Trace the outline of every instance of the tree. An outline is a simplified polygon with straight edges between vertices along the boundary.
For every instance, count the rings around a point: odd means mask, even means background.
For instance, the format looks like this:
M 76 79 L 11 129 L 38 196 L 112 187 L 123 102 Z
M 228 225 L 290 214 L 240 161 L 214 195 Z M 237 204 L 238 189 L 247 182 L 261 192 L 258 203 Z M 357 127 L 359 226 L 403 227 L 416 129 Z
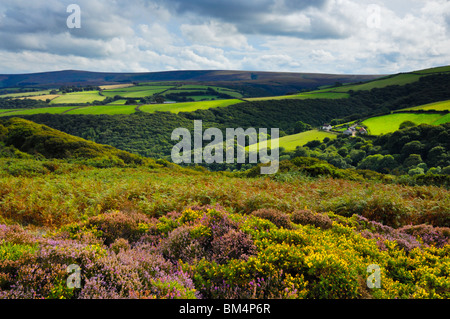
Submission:
M 132 105 L 137 104 L 137 101 L 133 99 L 130 99 L 126 101 L 125 105 Z
M 411 167 L 419 165 L 421 163 L 423 163 L 423 161 L 420 155 L 418 154 L 412 154 L 407 158 L 406 158 L 403 164 L 406 168 L 411 168 Z
M 409 142 L 404 145 L 401 151 L 401 153 L 404 157 L 405 159 L 408 155 L 412 154 L 416 154 L 423 155 L 424 147 L 424 145 L 419 141 L 416 140 Z
M 292 157 L 307 157 L 309 156 L 309 152 L 306 148 L 301 146 L 297 146 L 294 152 L 294 156 Z
M 349 151 L 347 147 L 342 147 L 337 151 L 340 156 L 345 157 L 349 154 Z
M 357 168 L 360 169 L 367 169 L 376 171 L 380 173 L 388 173 L 393 170 L 399 165 L 392 155 L 386 155 L 384 156 L 380 154 L 374 154 L 376 155 L 371 155 L 366 157 L 365 159 L 361 161 Z
M 294 133 L 299 133 L 307 131 L 312 129 L 311 125 L 308 124 L 301 121 L 299 121 L 294 124 Z
M 366 152 L 362 150 L 360 150 L 352 149 L 348 155 L 350 157 L 352 164 L 352 165 L 357 166 L 359 162 L 363 160 L 366 155 Z
M 378 164 L 379 165 L 378 170 L 378 172 L 386 174 L 390 173 L 393 170 L 398 166 L 398 163 L 392 155 L 385 155 L 380 161 Z
M 305 146 L 311 149 L 312 149 L 319 146 L 320 144 L 321 146 L 321 142 L 318 140 L 312 140 L 305 144 Z
M 424 174 L 424 170 L 422 168 L 416 167 L 414 168 L 412 168 L 408 170 L 408 174 L 411 176 Z
M 446 149 L 442 146 L 436 146 L 429 150 L 427 157 L 427 163 L 431 166 L 436 166 L 440 164 L 440 162 L 446 159 L 447 155 Z
M 165 99 L 160 95 L 156 95 L 155 97 L 154 95 L 154 99 L 156 103 L 160 104 L 164 103 Z
M 379 154 L 374 154 L 376 155 L 372 155 L 368 156 L 361 161 L 357 167 L 359 169 L 367 169 L 377 171 L 379 167 L 379 163 L 383 157 L 383 155 Z
M 444 167 L 441 171 L 441 174 L 448 175 L 450 175 L 450 166 L 446 166 L 448 167 Z
M 407 121 L 402 122 L 399 127 L 399 129 L 402 129 L 416 126 L 417 124 L 411 121 L 407 120 Z

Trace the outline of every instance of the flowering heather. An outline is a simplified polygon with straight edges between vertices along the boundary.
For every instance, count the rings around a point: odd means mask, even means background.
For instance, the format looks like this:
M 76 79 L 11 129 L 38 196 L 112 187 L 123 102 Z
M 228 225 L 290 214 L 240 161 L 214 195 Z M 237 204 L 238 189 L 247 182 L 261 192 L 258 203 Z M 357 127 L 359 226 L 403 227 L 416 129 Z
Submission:
M 434 227 L 430 225 L 410 225 L 395 229 L 393 228 L 374 221 L 370 221 L 366 218 L 355 214 L 355 218 L 359 226 L 357 227 L 363 237 L 376 239 L 381 248 L 386 249 L 385 242 L 386 241 L 396 242 L 399 246 L 408 251 L 417 247 L 430 246 L 443 247 L 449 243 L 450 237 L 450 229 L 443 227 Z
M 0 225 L 0 298 L 112 299 L 199 298 L 436 298 L 450 298 L 448 291 L 449 279 L 446 275 L 450 261 L 448 253 L 449 228 L 426 225 L 405 226 L 397 229 L 358 215 L 351 217 L 319 213 L 308 210 L 295 210 L 288 214 L 274 209 L 261 209 L 250 215 L 235 214 L 220 206 L 191 206 L 157 218 L 130 212 L 116 210 L 69 224 L 45 233 L 15 225 Z M 369 264 L 378 264 L 383 272 L 382 289 L 370 290 L 365 286 L 366 269 Z M 67 286 L 69 264 L 80 268 L 80 288 Z
M 327 229 L 332 227 L 332 220 L 327 215 L 313 212 L 305 209 L 306 210 L 297 210 L 292 213 L 290 217 L 291 221 L 297 224 L 307 225 L 309 224 L 323 229 Z
M 450 244 L 450 228 L 446 227 L 434 227 L 430 225 L 423 224 L 419 225 L 408 225 L 403 227 L 398 230 L 402 232 L 413 236 L 418 237 L 427 245 L 433 245 L 440 248 L 446 245 Z

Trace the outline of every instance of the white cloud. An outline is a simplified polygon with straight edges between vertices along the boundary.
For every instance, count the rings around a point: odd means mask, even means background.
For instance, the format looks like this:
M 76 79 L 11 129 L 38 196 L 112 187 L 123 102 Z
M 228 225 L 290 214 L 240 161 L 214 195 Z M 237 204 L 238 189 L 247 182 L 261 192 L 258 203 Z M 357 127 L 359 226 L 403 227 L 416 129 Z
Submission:
M 180 29 L 184 37 L 193 44 L 209 45 L 217 47 L 230 47 L 236 49 L 242 49 L 240 48 L 248 49 L 250 48 L 244 35 L 238 33 L 237 29 L 234 25 L 227 23 L 219 23 L 215 21 L 210 21 L 209 23 L 200 25 L 181 24 Z
M 64 69 L 80 69 L 96 71 L 157 71 L 179 69 L 236 69 L 282 71 L 340 73 L 391 73 L 449 64 L 450 48 L 450 2 L 443 0 L 390 0 L 334 0 L 320 1 L 312 5 L 306 1 L 280 0 L 216 1 L 214 6 L 206 0 L 183 1 L 179 0 L 142 0 L 131 3 L 126 1 L 86 0 L 77 1 L 82 10 L 82 28 L 69 30 L 65 23 L 67 17 L 66 6 L 72 0 L 36 0 L 31 2 L 22 0 L 3 0 L 0 4 L 0 73 L 31 72 Z M 370 16 L 379 13 L 379 17 Z

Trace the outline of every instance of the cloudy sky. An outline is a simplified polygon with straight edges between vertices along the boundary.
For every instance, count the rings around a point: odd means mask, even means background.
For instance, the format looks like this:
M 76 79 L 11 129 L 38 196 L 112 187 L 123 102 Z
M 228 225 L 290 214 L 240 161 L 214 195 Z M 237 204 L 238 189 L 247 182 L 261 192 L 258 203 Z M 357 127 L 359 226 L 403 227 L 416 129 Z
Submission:
M 365 74 L 387 74 L 450 64 L 450 1 L 445 0 L 240 0 L 33 0 L 0 0 L 0 73 L 24 73 L 73 69 L 94 71 L 127 72 L 215 69 Z M 80 9 L 79 21 L 75 11 L 67 11 L 69 4 L 77 4 Z M 80 28 L 68 28 L 70 24 L 80 21 Z

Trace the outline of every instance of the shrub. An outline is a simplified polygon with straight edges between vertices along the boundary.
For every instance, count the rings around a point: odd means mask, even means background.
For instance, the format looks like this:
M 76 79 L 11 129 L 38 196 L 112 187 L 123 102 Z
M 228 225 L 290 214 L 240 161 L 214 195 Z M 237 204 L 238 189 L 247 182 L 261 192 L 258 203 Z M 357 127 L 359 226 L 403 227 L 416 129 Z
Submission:
M 172 261 L 172 262 L 176 262 L 180 260 L 184 262 L 191 263 L 195 260 L 206 256 L 205 251 L 199 241 L 191 236 L 191 231 L 196 227 L 191 225 L 184 225 L 175 229 L 169 233 L 168 237 L 163 240 L 159 246 L 159 249 L 164 257 Z
M 110 246 L 111 250 L 117 254 L 122 250 L 126 250 L 130 248 L 129 241 L 123 238 L 117 238 Z
M 231 259 L 242 259 L 246 260 L 250 255 L 254 255 L 256 252 L 256 247 L 253 242 L 250 236 L 242 232 L 232 229 L 222 236 L 218 236 L 214 238 L 211 244 L 212 259 L 220 264 L 228 262 Z
M 373 195 L 367 198 L 342 197 L 326 205 L 325 209 L 350 218 L 354 213 L 365 217 L 371 220 L 377 221 L 392 227 L 397 228 L 412 222 L 414 216 L 410 213 L 409 208 L 401 204 L 401 200 L 393 196 L 387 196 L 387 194 Z
M 367 218 L 357 215 L 352 218 L 357 221 L 358 226 L 357 228 L 362 236 L 369 239 L 375 239 L 377 243 L 381 250 L 387 250 L 386 241 L 392 242 L 396 242 L 399 247 L 407 251 L 423 246 L 415 237 L 405 232 L 400 229 L 395 229 L 377 222 L 368 220 Z
M 418 220 L 419 223 L 427 223 L 433 226 L 438 227 L 450 227 L 450 216 L 449 212 L 445 208 L 443 209 L 439 209 L 439 207 L 433 207 L 433 209 L 429 211 L 427 211 L 421 214 Z
M 89 227 L 95 227 L 96 229 L 101 231 L 106 245 L 111 245 L 117 238 L 123 238 L 131 242 L 137 241 L 142 235 L 145 230 L 141 226 L 142 223 L 149 223 L 150 221 L 145 215 L 136 213 L 126 213 L 118 211 L 112 211 L 107 213 L 90 218 L 86 224 Z
M 286 228 L 287 229 L 291 229 L 292 227 L 291 222 L 289 216 L 287 214 L 275 209 L 261 209 L 254 211 L 250 214 L 252 215 L 260 218 L 265 219 L 270 221 L 278 227 Z
M 36 238 L 28 232 L 24 230 L 22 226 L 16 225 L 0 225 L 0 243 L 7 242 L 13 244 L 36 244 Z
M 398 230 L 408 234 L 417 237 L 421 238 L 425 244 L 429 245 L 433 245 L 437 247 L 443 247 L 450 243 L 450 228 L 446 227 L 434 227 L 430 225 L 422 224 L 420 225 L 408 225 L 401 228 Z
M 320 228 L 324 229 L 328 229 L 332 227 L 332 220 L 326 215 L 319 213 L 315 213 L 309 210 L 297 210 L 292 213 L 290 217 L 291 221 L 297 224 L 308 225 L 313 225 Z

